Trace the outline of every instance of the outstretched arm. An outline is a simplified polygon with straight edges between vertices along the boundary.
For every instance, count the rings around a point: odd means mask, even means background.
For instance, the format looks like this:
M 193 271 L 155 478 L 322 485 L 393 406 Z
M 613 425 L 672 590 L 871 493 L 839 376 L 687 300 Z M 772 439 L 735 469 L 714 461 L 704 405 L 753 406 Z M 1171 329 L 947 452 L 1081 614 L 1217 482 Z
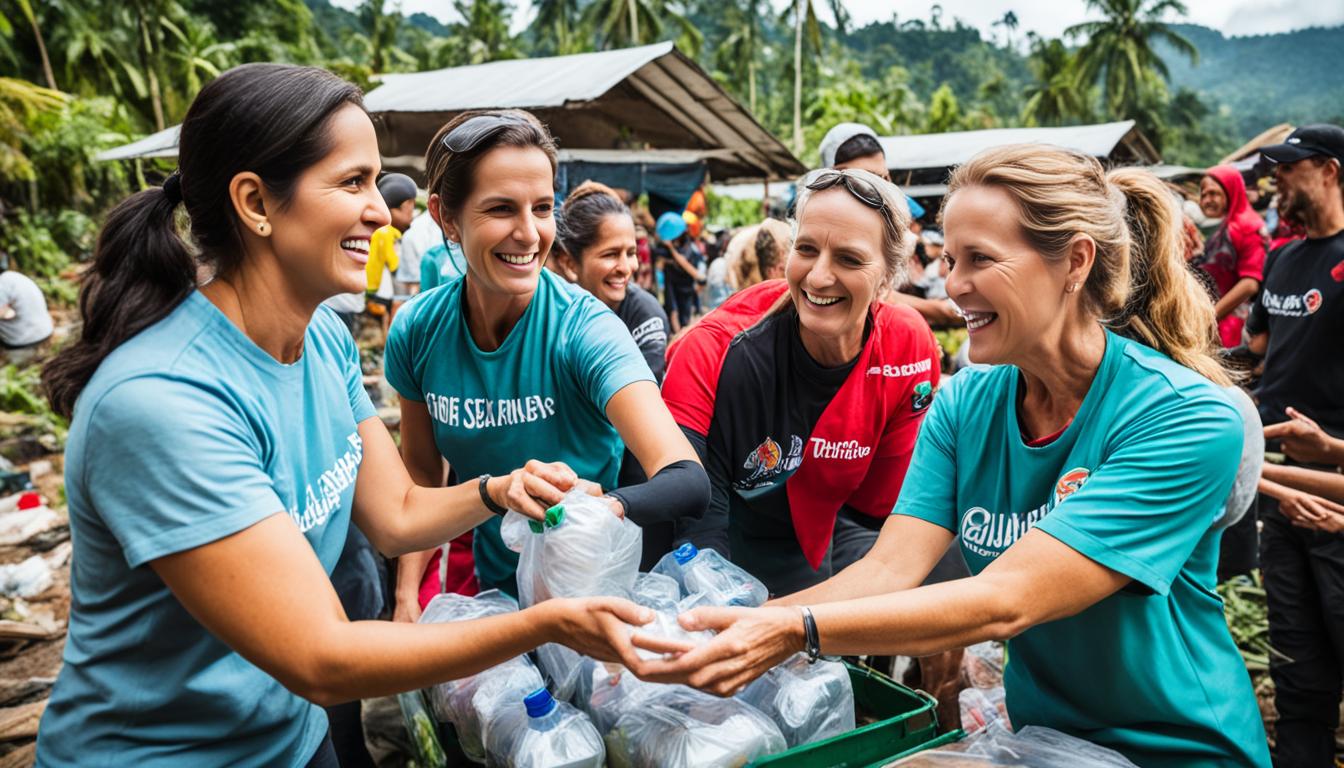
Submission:
M 425 625 L 372 621 L 349 622 L 330 581 L 312 549 L 287 514 L 277 513 L 239 532 L 202 546 L 153 560 L 150 565 L 189 612 L 214 635 L 298 695 L 325 706 L 349 700 L 391 694 L 473 674 L 547 642 L 562 642 L 592 657 L 629 662 L 612 649 L 625 641 L 627 623 L 640 624 L 650 618 L 644 609 L 619 599 L 552 600 L 521 612 L 458 623 Z

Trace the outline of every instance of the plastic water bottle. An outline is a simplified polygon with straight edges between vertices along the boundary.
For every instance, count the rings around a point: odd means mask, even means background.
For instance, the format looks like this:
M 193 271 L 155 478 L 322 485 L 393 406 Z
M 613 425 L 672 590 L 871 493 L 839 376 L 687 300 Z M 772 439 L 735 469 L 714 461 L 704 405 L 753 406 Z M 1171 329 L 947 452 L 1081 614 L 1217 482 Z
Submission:
M 703 593 L 711 604 L 726 606 L 758 607 L 768 600 L 768 592 L 763 583 L 740 567 L 728 561 L 712 549 L 700 550 L 687 541 L 671 553 L 674 561 L 680 569 L 680 580 L 687 595 Z
M 500 714 L 499 719 L 487 729 L 487 765 L 503 768 L 603 768 L 606 756 L 603 740 L 588 717 L 571 706 L 555 700 L 546 688 L 539 688 L 523 698 L 521 708 L 516 707 Z

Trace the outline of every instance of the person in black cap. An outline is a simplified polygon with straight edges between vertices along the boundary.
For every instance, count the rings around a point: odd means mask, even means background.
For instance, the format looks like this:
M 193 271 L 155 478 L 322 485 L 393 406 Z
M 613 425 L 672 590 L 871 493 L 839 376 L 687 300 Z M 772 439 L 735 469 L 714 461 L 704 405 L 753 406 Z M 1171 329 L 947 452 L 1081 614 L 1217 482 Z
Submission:
M 1284 143 L 1261 148 L 1261 154 L 1272 163 L 1284 209 L 1306 225 L 1307 239 L 1290 242 L 1268 255 L 1264 283 L 1246 324 L 1251 350 L 1266 357 L 1258 395 L 1261 417 L 1267 426 L 1290 420 L 1290 408 L 1315 420 L 1329 435 L 1344 436 L 1344 259 L 1344 180 L 1341 176 L 1341 160 L 1344 156 L 1344 128 L 1320 123 L 1296 129 Z M 1268 599 L 1270 642 L 1278 652 L 1270 661 L 1278 708 L 1276 767 L 1332 765 L 1342 692 L 1341 671 L 1344 667 L 1344 535 L 1331 531 L 1330 521 L 1303 511 L 1312 506 L 1289 502 L 1272 484 L 1262 502 L 1261 562 Z M 1280 450 L 1273 440 L 1268 449 Z

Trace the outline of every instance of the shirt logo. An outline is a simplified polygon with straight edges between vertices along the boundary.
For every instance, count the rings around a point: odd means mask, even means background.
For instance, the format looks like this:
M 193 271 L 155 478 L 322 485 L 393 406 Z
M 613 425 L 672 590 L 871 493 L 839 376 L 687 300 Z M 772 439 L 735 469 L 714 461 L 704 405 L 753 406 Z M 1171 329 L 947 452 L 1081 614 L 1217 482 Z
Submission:
M 297 503 L 286 511 L 303 533 L 326 523 L 330 516 L 340 506 L 343 492 L 355 482 L 362 459 L 362 440 L 357 432 L 352 432 L 346 439 L 347 448 L 343 455 L 336 459 L 332 467 L 321 474 L 315 484 L 308 484 L 305 489 L 303 513 L 299 512 Z
M 1057 482 L 1054 493 L 1055 504 L 1057 505 L 1077 491 L 1081 489 L 1090 475 L 1090 471 L 1086 468 L 1075 468 L 1064 473 Z
M 1308 314 L 1314 314 L 1320 307 L 1323 301 L 1321 292 L 1317 289 L 1313 288 L 1304 295 L 1303 301 Z
M 803 443 L 801 438 L 795 435 L 791 437 L 791 444 L 788 456 L 784 455 L 781 446 L 771 438 L 767 437 L 765 441 L 755 448 L 743 464 L 743 468 L 750 471 L 750 475 L 739 485 L 745 487 L 754 487 L 768 482 L 774 477 L 782 472 L 792 472 L 801 464 Z
M 1010 514 L 992 513 L 985 508 L 978 506 L 972 507 L 963 514 L 960 526 L 962 547 L 980 556 L 994 558 L 1010 547 L 1047 514 L 1049 507 L 1045 504 L 1024 514 Z
M 631 334 L 637 346 L 642 346 L 647 342 L 666 342 L 666 333 L 663 321 L 655 316 L 643 322 L 632 330 Z
M 818 459 L 858 460 L 867 457 L 871 452 L 871 447 L 862 445 L 856 440 L 840 441 L 833 442 L 813 436 L 810 440 L 813 448 L 812 457 Z
M 866 370 L 867 376 L 883 376 L 889 378 L 904 378 L 927 372 L 932 368 L 932 359 L 925 359 L 914 362 L 900 365 L 890 365 L 872 366 Z
M 912 397 L 912 412 L 919 412 L 928 407 L 931 402 L 933 394 L 931 383 L 926 380 L 915 385 Z

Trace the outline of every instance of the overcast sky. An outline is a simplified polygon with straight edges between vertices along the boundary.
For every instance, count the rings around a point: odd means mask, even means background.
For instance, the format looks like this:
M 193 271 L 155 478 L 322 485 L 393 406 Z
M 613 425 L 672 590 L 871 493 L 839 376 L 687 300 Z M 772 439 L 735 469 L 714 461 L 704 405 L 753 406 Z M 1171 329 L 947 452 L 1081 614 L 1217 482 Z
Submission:
M 1311 26 L 1331 26 L 1344 24 L 1344 3 L 1339 0 L 1185 0 L 1190 12 L 1186 20 L 1220 30 L 1229 35 L 1248 35 L 1280 32 Z M 1083 0 L 942 0 L 943 18 L 948 24 L 954 16 L 980 28 L 988 37 L 999 33 L 991 24 L 1011 9 L 1017 16 L 1020 24 L 1016 36 L 1020 38 L 1029 30 L 1045 36 L 1059 36 L 1067 26 L 1098 16 L 1088 10 Z M 889 19 L 894 11 L 901 20 L 916 18 L 928 19 L 932 3 L 925 0 L 846 0 L 846 5 L 857 25 Z M 404 13 L 426 12 L 445 21 L 457 19 L 450 0 L 401 0 Z M 531 1 L 513 0 L 515 8 L 515 29 L 521 29 L 531 17 Z M 356 7 L 361 0 L 333 0 L 334 4 L 348 8 Z M 827 4 L 823 0 L 814 0 L 820 13 Z M 788 0 L 773 0 L 778 7 L 784 7 Z

